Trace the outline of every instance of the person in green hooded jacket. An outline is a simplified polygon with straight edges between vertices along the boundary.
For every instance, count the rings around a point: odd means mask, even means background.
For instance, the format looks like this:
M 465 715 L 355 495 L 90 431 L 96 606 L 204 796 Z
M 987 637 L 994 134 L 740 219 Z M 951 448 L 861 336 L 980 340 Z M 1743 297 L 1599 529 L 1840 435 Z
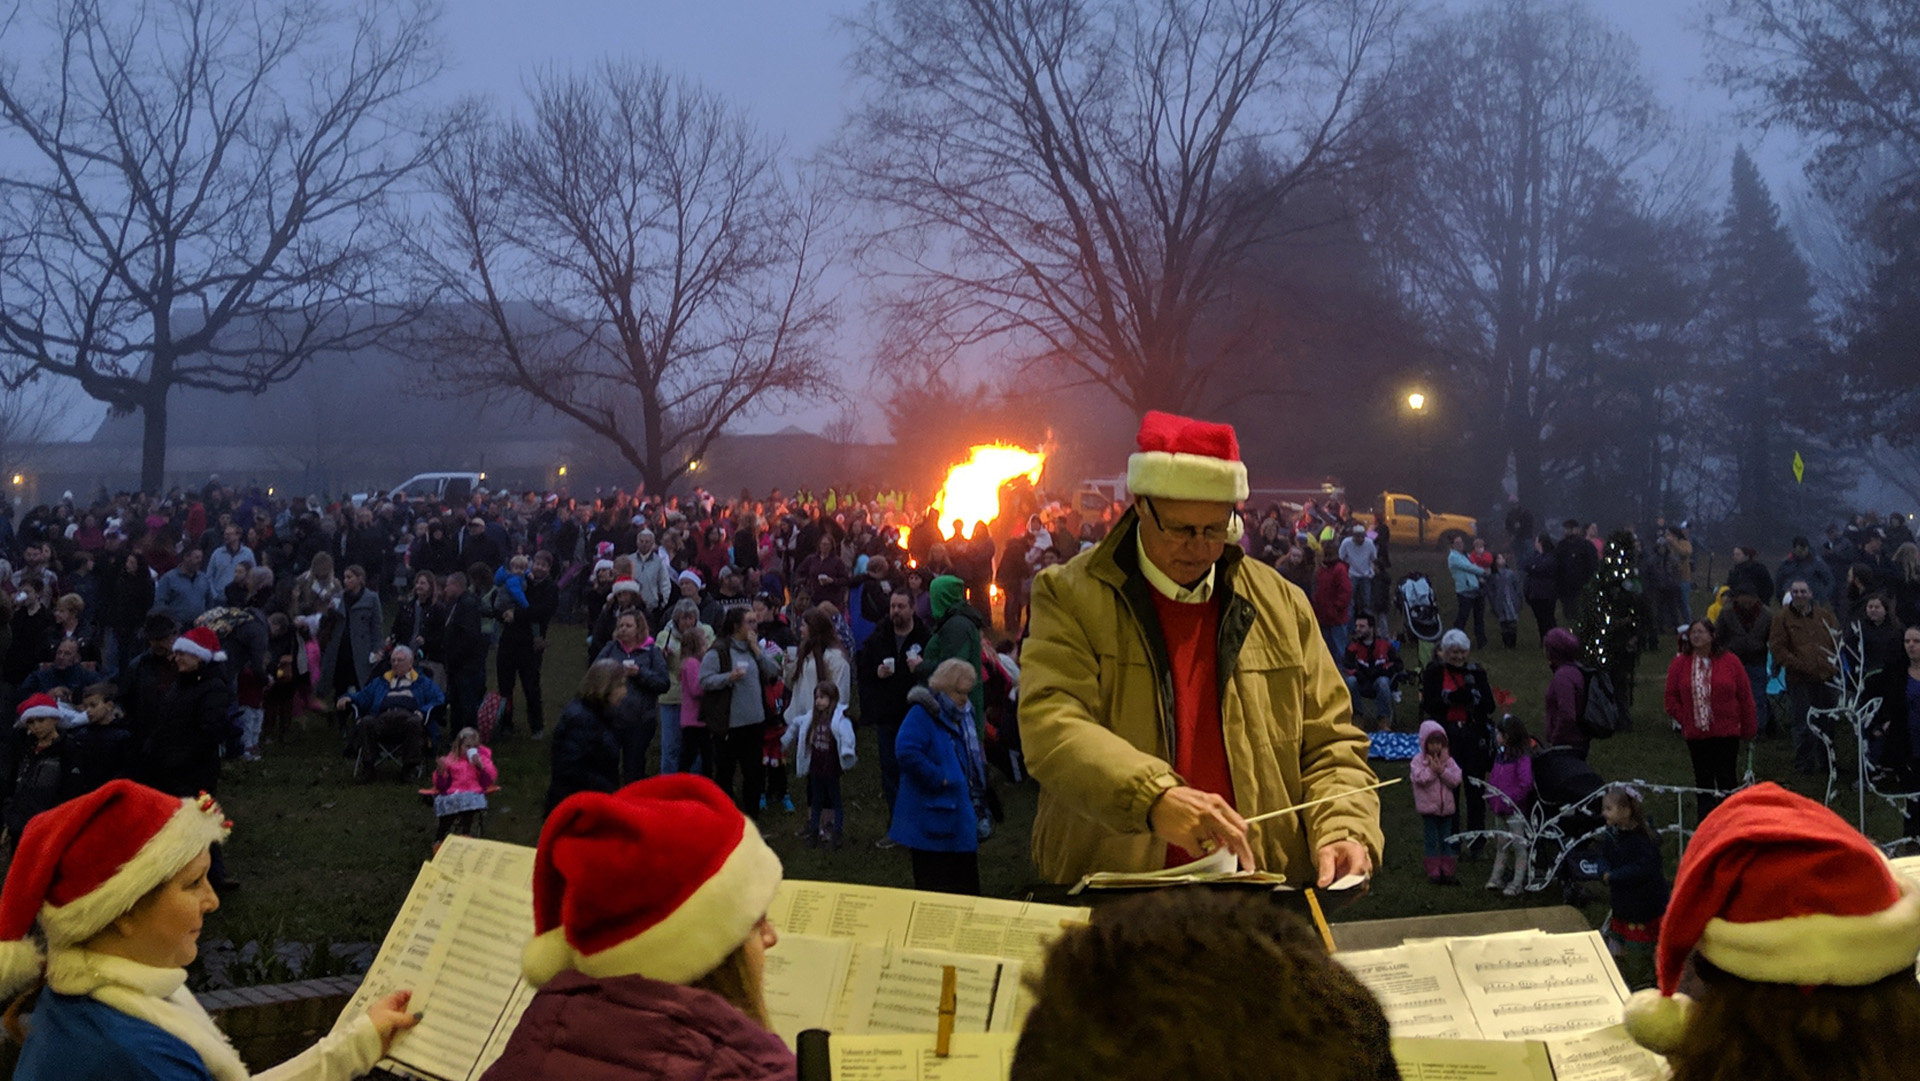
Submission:
M 982 678 L 982 645 L 987 618 L 965 601 L 966 586 L 961 578 L 951 575 L 935 577 L 929 587 L 933 627 L 921 664 L 915 671 L 919 682 L 924 684 L 944 659 L 957 658 L 968 662 L 976 677 L 970 697 L 976 724 L 980 724 L 985 715 L 984 682 Z

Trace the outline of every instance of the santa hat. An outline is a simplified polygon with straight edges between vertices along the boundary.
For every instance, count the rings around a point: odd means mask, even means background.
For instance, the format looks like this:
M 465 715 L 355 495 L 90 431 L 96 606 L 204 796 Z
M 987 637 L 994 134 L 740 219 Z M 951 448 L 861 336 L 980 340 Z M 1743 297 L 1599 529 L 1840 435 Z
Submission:
M 1911 976 L 1920 948 L 1920 886 L 1899 875 L 1872 843 L 1827 807 L 1766 782 L 1737 792 L 1706 817 L 1685 851 L 1661 927 L 1656 957 L 1658 989 L 1638 992 L 1625 1008 L 1628 1031 L 1644 1046 L 1664 1054 L 1680 1044 L 1690 1002 L 1676 991 L 1688 956 L 1694 952 L 1724 972 L 1751 982 L 1802 986 L 1865 986 L 1901 972 Z
M 23 728 L 28 721 L 40 718 L 60 718 L 62 714 L 57 701 L 47 694 L 41 693 L 30 696 L 19 705 L 16 728 Z
M 0 997 L 10 997 L 41 975 L 43 957 L 29 936 L 36 919 L 49 945 L 58 949 L 83 943 L 133 907 L 149 891 L 170 879 L 211 844 L 225 839 L 231 827 L 217 803 L 207 794 L 185 800 L 127 780 L 115 780 L 34 817 L 24 830 L 0 894 Z
M 1248 473 L 1240 457 L 1235 431 L 1230 425 L 1206 422 L 1150 410 L 1143 419 L 1137 437 L 1139 451 L 1128 458 L 1127 489 L 1134 494 L 1181 500 L 1240 503 L 1249 497 Z
M 593 575 L 596 576 L 603 570 L 610 572 L 616 570 L 616 566 L 611 559 L 598 559 L 593 566 Z
M 680 572 L 677 577 L 677 580 L 683 582 L 692 582 L 698 588 L 704 588 L 704 582 L 700 574 L 690 568 Z
M 713 971 L 745 941 L 770 906 L 783 873 L 779 859 L 717 784 L 699 775 L 673 774 L 644 779 L 613 793 L 580 792 L 561 802 L 547 820 L 538 846 L 533 881 L 535 936 L 523 954 L 523 973 L 537 986 L 569 968 L 598 979 L 632 974 L 685 985 Z
M 177 653 L 183 653 L 196 657 L 204 663 L 227 661 L 227 654 L 220 649 L 218 638 L 214 631 L 206 627 L 195 627 L 176 638 L 170 650 Z
M 620 577 L 611 585 L 610 596 L 625 593 L 630 593 L 638 596 L 641 591 L 637 582 L 632 577 Z

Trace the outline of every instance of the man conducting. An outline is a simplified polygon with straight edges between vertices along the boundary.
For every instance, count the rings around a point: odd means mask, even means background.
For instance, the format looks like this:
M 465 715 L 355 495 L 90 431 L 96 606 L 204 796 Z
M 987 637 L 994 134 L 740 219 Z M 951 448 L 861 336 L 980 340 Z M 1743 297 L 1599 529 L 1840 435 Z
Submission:
M 1249 865 L 1324 886 L 1347 874 L 1371 872 L 1382 846 L 1377 795 L 1359 794 L 1247 826 L 1246 818 L 1373 785 L 1366 737 L 1352 722 L 1351 695 L 1321 638 L 1310 603 L 1271 568 L 1243 556 L 1235 507 L 1249 492 L 1233 428 L 1150 411 L 1139 428 L 1139 452 L 1129 457 L 1128 488 L 1136 500 L 1098 547 L 1038 576 L 1032 586 L 1030 639 L 1025 647 L 1019 718 L 1027 765 L 1042 787 L 1032 838 L 1033 863 L 1050 882 L 1069 883 L 1095 871 L 1147 871 L 1185 862 L 1223 846 Z

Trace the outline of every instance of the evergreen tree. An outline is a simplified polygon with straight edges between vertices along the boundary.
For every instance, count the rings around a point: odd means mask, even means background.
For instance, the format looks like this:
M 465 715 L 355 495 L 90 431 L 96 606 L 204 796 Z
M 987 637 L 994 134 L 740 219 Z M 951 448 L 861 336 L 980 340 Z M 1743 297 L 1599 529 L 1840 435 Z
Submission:
M 1718 412 L 1732 436 L 1736 517 L 1752 527 L 1785 516 L 1781 499 L 1793 454 L 1804 446 L 1810 426 L 1802 421 L 1820 413 L 1807 398 L 1825 383 L 1816 377 L 1821 349 L 1812 302 L 1814 293 L 1808 266 L 1780 219 L 1779 208 L 1745 149 L 1735 152 L 1730 197 L 1713 258 L 1713 316 L 1721 394 Z
M 1643 628 L 1652 617 L 1639 572 L 1638 546 L 1633 534 L 1622 529 L 1608 537 L 1599 568 L 1583 589 L 1578 633 L 1588 665 L 1610 674 L 1621 710 L 1623 731 L 1634 700 L 1634 681 Z

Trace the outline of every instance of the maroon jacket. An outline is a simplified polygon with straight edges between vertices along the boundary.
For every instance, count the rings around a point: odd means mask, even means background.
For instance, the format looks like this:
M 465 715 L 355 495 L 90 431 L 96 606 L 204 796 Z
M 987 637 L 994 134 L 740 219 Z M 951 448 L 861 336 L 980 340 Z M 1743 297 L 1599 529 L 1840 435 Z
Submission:
M 529 1005 L 502 1055 L 483 1075 L 482 1081 L 795 1081 L 796 1060 L 783 1042 L 716 994 L 633 975 L 596 980 L 568 970 L 549 980 Z

